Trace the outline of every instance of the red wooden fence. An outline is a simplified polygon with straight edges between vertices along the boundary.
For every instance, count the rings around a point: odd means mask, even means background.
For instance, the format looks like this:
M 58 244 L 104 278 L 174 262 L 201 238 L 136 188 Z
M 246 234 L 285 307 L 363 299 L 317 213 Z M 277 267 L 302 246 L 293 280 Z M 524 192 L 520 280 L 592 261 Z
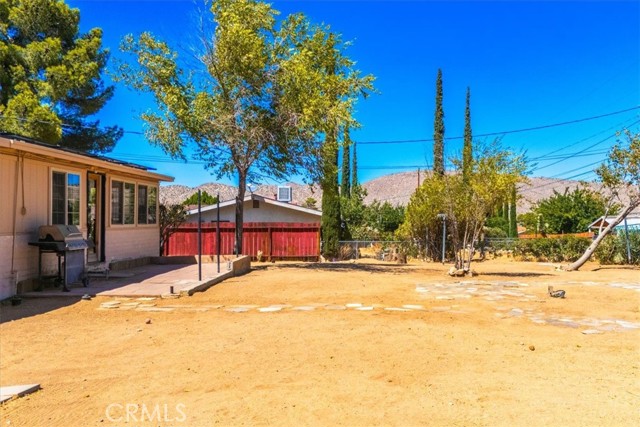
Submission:
M 320 252 L 320 223 L 245 223 L 243 227 L 243 254 L 256 258 L 259 250 L 261 251 L 265 259 L 312 259 L 317 260 Z M 198 255 L 198 225 L 190 223 L 179 226 L 169 238 L 165 245 L 164 256 L 193 255 Z M 217 255 L 216 238 L 216 223 L 206 223 L 201 226 L 202 255 Z M 235 238 L 235 223 L 220 223 L 221 254 L 226 255 L 233 254 Z

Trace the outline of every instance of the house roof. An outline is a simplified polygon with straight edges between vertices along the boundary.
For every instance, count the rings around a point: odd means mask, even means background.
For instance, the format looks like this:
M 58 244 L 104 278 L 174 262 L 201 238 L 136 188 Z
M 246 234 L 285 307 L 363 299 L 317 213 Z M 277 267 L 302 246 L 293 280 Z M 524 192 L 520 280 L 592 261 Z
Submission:
M 82 164 L 95 167 L 97 172 L 98 169 L 105 169 L 134 174 L 156 179 L 162 181 L 172 182 L 174 178 L 170 176 L 152 172 L 155 169 L 141 165 L 122 161 L 101 155 L 90 153 L 75 149 L 47 143 L 30 138 L 18 135 L 0 132 L 0 150 L 5 149 L 21 151 L 29 154 L 35 157 L 48 159 L 53 158 Z
M 321 217 L 322 212 L 318 210 L 307 208 L 293 204 L 280 201 L 255 194 L 245 195 L 244 202 L 255 200 L 261 201 L 272 205 L 301 212 L 303 212 Z M 224 201 L 219 203 L 220 209 L 229 206 L 234 206 L 236 202 L 234 198 L 230 200 Z M 217 209 L 217 204 L 212 205 L 201 207 L 201 212 L 214 211 Z M 196 208 L 187 211 L 187 215 L 198 214 L 198 209 Z
M 605 228 L 609 223 L 617 218 L 617 216 L 607 216 L 605 217 L 600 217 L 590 224 L 589 223 L 588 229 L 596 228 L 600 227 L 601 222 L 604 221 Z M 626 218 L 627 226 L 636 228 L 640 226 L 640 214 L 635 214 L 631 213 Z M 618 227 L 624 227 L 624 221 L 617 226 Z

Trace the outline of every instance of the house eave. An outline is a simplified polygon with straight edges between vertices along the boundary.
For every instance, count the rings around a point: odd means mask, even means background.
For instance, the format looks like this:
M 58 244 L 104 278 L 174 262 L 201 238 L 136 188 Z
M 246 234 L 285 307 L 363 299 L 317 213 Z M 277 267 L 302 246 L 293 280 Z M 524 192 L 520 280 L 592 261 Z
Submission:
M 103 156 L 86 153 L 79 151 L 49 144 L 16 135 L 6 134 L 0 134 L 0 152 L 8 154 L 20 154 L 28 158 L 38 159 L 48 161 L 64 162 L 73 165 L 82 167 L 97 173 L 114 172 L 146 178 L 146 179 L 167 182 L 173 182 L 174 178 L 170 176 L 149 171 L 149 169 L 143 166 L 131 163 L 123 162 Z

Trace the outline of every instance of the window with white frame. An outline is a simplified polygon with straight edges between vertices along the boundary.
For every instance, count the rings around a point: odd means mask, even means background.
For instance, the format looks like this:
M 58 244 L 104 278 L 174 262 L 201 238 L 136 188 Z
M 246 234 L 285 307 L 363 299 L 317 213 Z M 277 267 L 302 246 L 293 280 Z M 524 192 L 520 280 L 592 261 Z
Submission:
M 138 224 L 156 224 L 157 218 L 156 211 L 157 213 L 157 188 L 153 186 L 142 185 L 138 185 Z
M 76 225 L 80 225 L 80 174 L 53 171 L 51 181 L 52 185 L 51 192 L 52 197 L 51 216 L 51 224 Z
M 135 220 L 135 184 L 133 183 L 113 180 L 111 184 L 111 224 L 134 224 Z

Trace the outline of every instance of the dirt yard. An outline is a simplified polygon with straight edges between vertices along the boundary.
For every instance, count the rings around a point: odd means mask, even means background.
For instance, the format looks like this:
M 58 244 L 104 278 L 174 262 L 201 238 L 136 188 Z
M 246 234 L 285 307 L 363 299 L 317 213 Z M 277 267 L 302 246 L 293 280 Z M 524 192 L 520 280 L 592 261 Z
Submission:
M 90 301 L 55 299 L 24 300 L 22 306 L 1 306 L 0 345 L 0 379 L 2 385 L 41 383 L 42 389 L 28 396 L 11 400 L 0 406 L 0 426 L 148 426 L 276 425 L 523 426 L 627 426 L 640 424 L 640 269 L 602 268 L 590 264 L 577 273 L 557 272 L 549 265 L 492 260 L 474 265 L 479 277 L 461 279 L 445 276 L 448 267 L 437 264 L 333 263 L 321 264 L 257 263 L 250 274 L 232 279 L 193 297 L 159 300 L 97 298 Z M 551 299 L 547 294 L 547 284 L 566 291 L 566 299 Z

